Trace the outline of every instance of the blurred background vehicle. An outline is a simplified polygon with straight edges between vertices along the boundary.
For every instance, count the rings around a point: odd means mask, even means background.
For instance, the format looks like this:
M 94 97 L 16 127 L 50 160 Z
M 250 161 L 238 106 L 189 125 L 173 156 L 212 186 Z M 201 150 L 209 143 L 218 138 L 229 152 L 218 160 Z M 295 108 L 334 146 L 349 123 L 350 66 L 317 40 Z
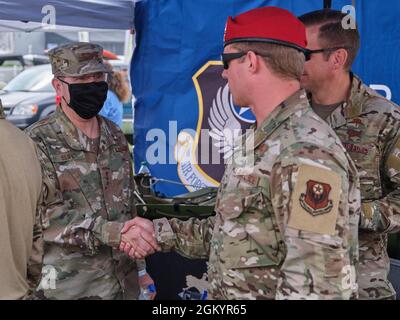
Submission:
M 0 92 L 0 96 L 6 115 L 6 119 L 21 129 L 23 129 L 54 112 L 56 108 L 56 95 L 51 83 L 53 77 L 50 64 L 44 64 L 46 65 L 34 66 L 23 71 L 10 81 Z
M 18 74 L 27 68 L 33 66 L 45 64 L 49 64 L 49 59 L 46 55 L 30 54 L 23 55 L 13 54 L 0 54 L 0 89 L 2 88 L 12 79 Z
M 129 64 L 124 61 L 117 58 L 118 59 L 113 59 L 107 60 L 112 66 L 114 71 L 121 71 L 126 72 L 127 77 L 128 76 L 129 66 Z

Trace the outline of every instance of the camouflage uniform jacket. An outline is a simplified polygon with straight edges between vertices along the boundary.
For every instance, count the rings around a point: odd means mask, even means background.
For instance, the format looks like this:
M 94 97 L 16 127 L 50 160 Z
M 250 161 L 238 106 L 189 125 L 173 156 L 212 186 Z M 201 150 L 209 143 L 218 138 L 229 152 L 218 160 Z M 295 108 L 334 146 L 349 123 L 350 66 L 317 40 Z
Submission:
M 390 261 L 387 252 L 387 232 L 395 232 L 400 231 L 400 110 L 398 106 L 384 98 L 362 83 L 360 79 L 352 75 L 352 84 L 349 99 L 335 110 L 327 120 L 340 138 L 355 163 L 360 175 L 360 182 L 362 202 L 362 209 L 359 238 L 360 252 L 359 256 L 360 260 L 358 271 L 359 291 L 360 299 L 373 299 L 388 298 L 394 296 L 395 292 L 388 279 Z
M 348 299 L 357 297 L 355 266 L 358 260 L 358 243 L 357 238 L 360 206 L 359 183 L 356 169 L 336 135 L 311 109 L 304 91 L 298 91 L 278 106 L 274 110 L 256 130 L 253 134 L 245 135 L 246 157 L 254 156 L 254 167 L 236 161 L 228 165 L 220 186 L 216 204 L 216 216 L 203 221 L 192 218 L 186 221 L 160 219 L 154 221 L 157 238 L 165 251 L 173 249 L 186 257 L 209 258 L 208 273 L 211 298 L 216 299 Z M 253 143 L 247 143 L 253 137 Z
M 138 280 L 136 263 L 115 249 L 120 244 L 120 232 L 124 221 L 131 219 L 135 212 L 132 190 L 134 186 L 130 156 L 124 135 L 113 123 L 98 116 L 100 131 L 99 146 L 93 146 L 82 132 L 74 126 L 59 107 L 56 112 L 47 118 L 36 123 L 27 129 L 28 133 L 37 144 L 39 157 L 44 174 L 49 180 L 45 198 L 47 208 L 44 218 L 44 231 L 45 249 L 43 279 L 37 293 L 39 297 L 54 299 L 136 299 L 138 295 Z

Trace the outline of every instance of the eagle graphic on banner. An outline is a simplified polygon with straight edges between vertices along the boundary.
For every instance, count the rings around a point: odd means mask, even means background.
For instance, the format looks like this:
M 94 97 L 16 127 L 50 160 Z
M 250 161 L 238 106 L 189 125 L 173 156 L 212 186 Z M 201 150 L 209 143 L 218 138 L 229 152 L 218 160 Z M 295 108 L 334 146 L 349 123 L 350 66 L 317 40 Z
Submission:
M 208 187 L 218 187 L 226 165 L 232 157 L 236 140 L 256 119 L 249 108 L 238 107 L 234 105 L 227 81 L 220 76 L 223 69 L 220 61 L 209 61 L 192 76 L 198 98 L 199 114 L 196 132 L 183 130 L 179 133 L 175 147 L 175 156 L 177 163 L 177 169 L 179 178 L 189 191 L 193 191 Z
M 224 159 L 227 159 L 231 157 L 233 153 L 234 143 L 239 134 L 242 127 L 239 121 L 235 116 L 233 110 L 233 101 L 231 93 L 230 93 L 228 84 L 226 84 L 224 88 L 220 87 L 215 98 L 214 98 L 208 119 L 211 130 L 209 134 L 214 140 L 214 146 L 218 148 L 218 152 L 222 154 Z

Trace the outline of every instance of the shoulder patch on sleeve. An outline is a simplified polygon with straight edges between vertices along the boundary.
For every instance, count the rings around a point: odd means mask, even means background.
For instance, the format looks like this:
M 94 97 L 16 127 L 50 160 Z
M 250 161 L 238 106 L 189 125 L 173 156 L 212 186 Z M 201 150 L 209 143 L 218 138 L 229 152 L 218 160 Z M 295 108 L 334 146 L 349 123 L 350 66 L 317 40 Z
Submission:
M 292 209 L 290 214 L 288 226 L 295 229 L 313 232 L 321 234 L 325 234 L 334 235 L 336 223 L 339 207 L 339 203 L 341 186 L 341 176 L 332 171 L 318 167 L 307 165 L 300 165 L 297 178 L 292 196 Z

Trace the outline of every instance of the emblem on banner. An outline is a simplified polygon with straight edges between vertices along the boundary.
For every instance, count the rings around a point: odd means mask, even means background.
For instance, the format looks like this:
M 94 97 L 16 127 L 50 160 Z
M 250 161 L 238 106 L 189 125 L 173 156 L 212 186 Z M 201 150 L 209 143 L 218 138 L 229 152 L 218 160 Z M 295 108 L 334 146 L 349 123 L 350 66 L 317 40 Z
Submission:
M 227 81 L 220 76 L 223 70 L 221 61 L 209 61 L 201 68 L 196 73 L 192 78 L 197 93 L 199 113 L 195 137 L 187 130 L 180 131 L 175 148 L 175 156 L 177 161 L 178 175 L 189 191 L 193 191 L 206 187 L 217 187 L 222 177 L 226 164 L 232 156 L 235 142 L 238 136 L 253 123 L 255 122 L 255 118 L 250 109 L 238 107 L 234 105 Z

